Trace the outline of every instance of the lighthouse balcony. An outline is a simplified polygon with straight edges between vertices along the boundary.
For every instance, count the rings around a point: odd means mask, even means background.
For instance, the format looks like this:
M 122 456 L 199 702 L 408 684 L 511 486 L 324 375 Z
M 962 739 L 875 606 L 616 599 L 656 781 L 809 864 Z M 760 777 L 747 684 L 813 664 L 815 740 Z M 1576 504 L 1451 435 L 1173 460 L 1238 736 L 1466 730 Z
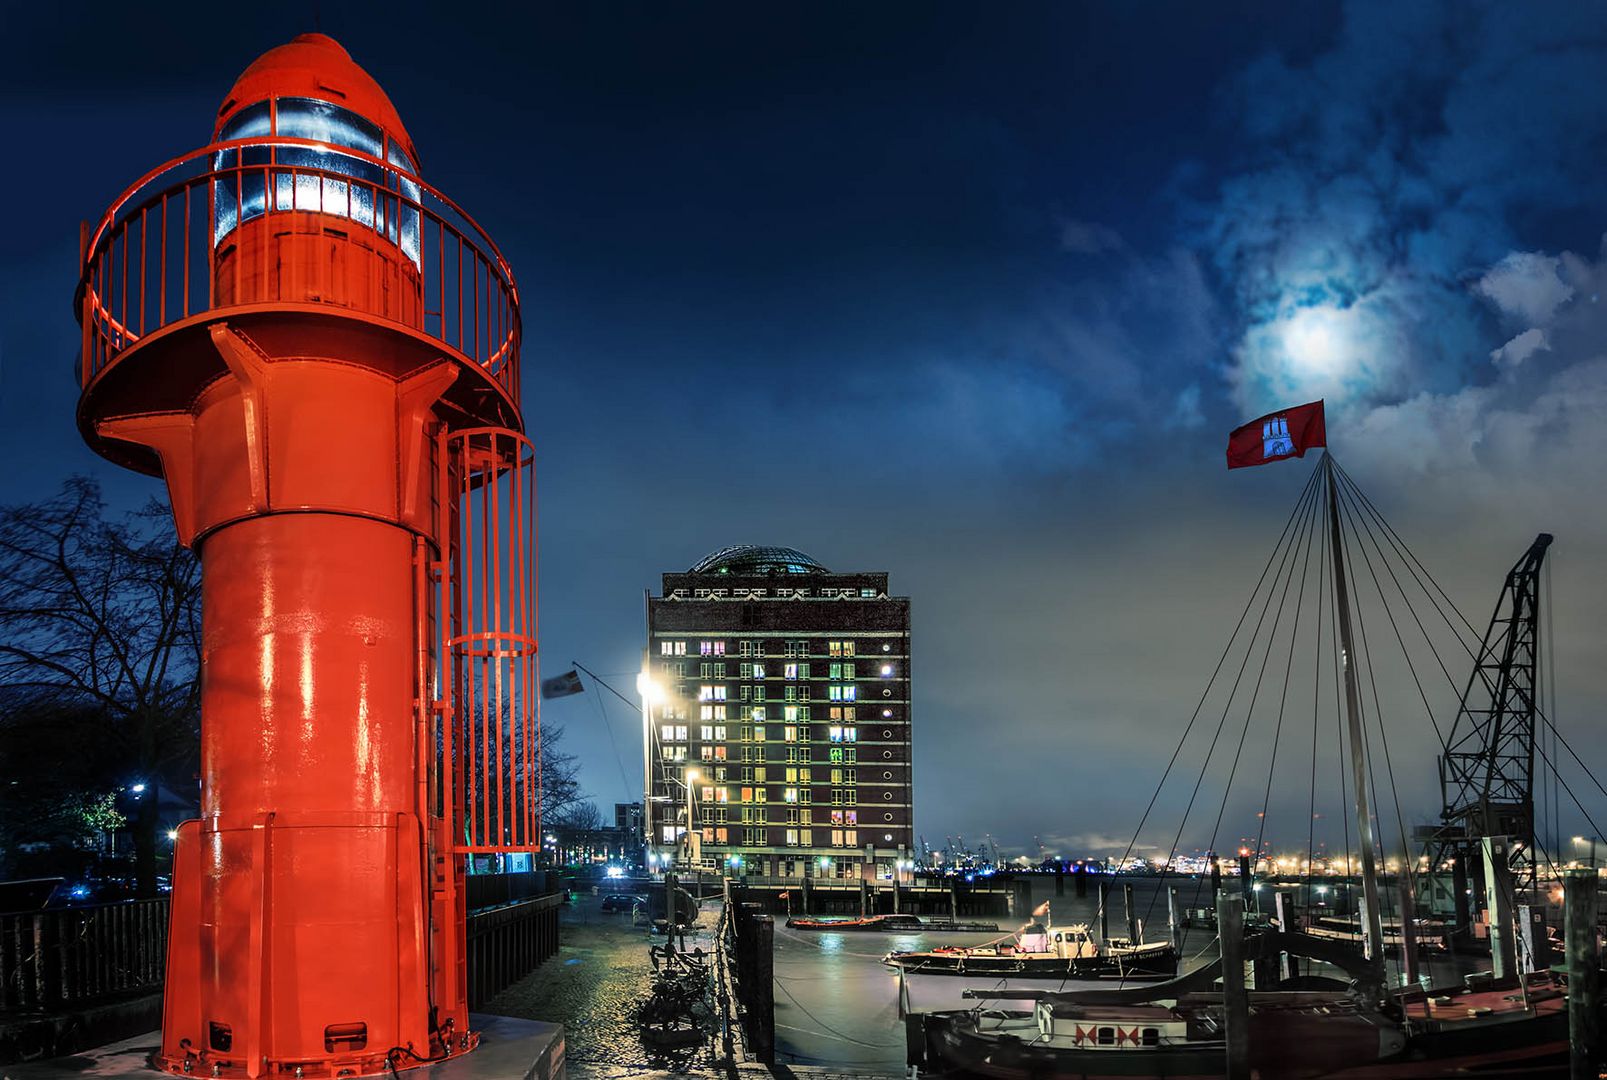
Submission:
M 159 379 L 144 369 L 137 380 L 142 386 L 181 389 L 208 364 L 187 358 L 181 339 L 203 339 L 205 326 L 222 320 L 244 328 L 271 312 L 282 326 L 287 314 L 324 327 L 352 321 L 396 332 L 401 366 L 411 354 L 451 358 L 478 375 L 479 392 L 501 398 L 500 410 L 518 412 L 520 324 L 517 288 L 507 264 L 491 238 L 452 201 L 417 177 L 404 153 L 382 156 L 352 146 L 278 135 L 221 141 L 163 165 L 130 187 L 85 234 L 77 307 L 83 330 L 79 377 L 87 401 L 102 382 L 122 383 L 115 373 L 132 357 L 160 341 L 169 341 Z

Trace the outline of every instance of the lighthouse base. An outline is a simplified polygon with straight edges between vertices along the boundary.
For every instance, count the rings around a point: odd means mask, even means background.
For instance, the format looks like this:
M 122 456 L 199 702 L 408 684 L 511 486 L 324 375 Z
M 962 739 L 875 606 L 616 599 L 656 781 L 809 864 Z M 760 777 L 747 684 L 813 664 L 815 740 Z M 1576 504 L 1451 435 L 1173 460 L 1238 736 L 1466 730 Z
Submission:
M 411 1080 L 565 1080 L 565 1039 L 562 1025 L 493 1015 L 471 1014 L 471 1029 L 480 1034 L 480 1046 L 473 1051 L 429 1066 L 422 1066 L 406 1072 Z M 71 1056 L 44 1061 L 0 1067 L 0 1080 L 149 1080 L 161 1075 L 149 1062 L 160 1046 L 160 1033 L 155 1031 Z M 276 1077 L 290 1077 L 292 1073 L 272 1073 Z M 208 1074 L 200 1070 L 192 1075 L 205 1078 Z

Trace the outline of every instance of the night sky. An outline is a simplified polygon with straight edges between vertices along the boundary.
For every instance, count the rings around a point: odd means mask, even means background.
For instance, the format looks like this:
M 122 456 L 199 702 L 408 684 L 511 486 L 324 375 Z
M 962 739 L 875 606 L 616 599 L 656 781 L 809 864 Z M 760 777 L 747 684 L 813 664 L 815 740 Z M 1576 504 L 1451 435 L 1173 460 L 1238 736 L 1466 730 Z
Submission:
M 1035 854 L 1034 835 L 1065 853 L 1123 847 L 1314 459 L 1228 473 L 1221 458 L 1227 430 L 1270 409 L 1326 396 L 1332 450 L 1481 630 L 1502 575 L 1540 529 L 1553 532 L 1558 723 L 1582 750 L 1598 745 L 1603 707 L 1607 319 L 1597 298 L 1607 274 L 1607 5 L 1414 4 L 812 4 L 324 5 L 319 23 L 386 87 L 418 145 L 424 176 L 474 214 L 510 258 L 524 297 L 525 418 L 540 455 L 543 650 L 548 674 L 577 659 L 629 688 L 642 643 L 642 590 L 727 543 L 789 544 L 840 570 L 884 570 L 913 599 L 917 830 L 935 845 L 956 832 Z M 73 427 L 77 230 L 150 166 L 205 143 L 220 98 L 254 56 L 315 25 L 314 4 L 155 9 L 142 5 L 9 5 L 0 41 L 7 225 L 0 249 L 0 501 L 44 498 L 73 472 L 97 476 L 121 506 L 161 489 L 91 455 Z M 640 792 L 639 717 L 590 695 L 550 705 L 604 810 Z M 1438 809 L 1432 741 L 1420 708 L 1392 719 L 1397 787 L 1413 817 Z M 1289 836 L 1305 836 L 1306 781 L 1293 777 Z M 1575 771 L 1569 783 L 1604 824 L 1607 799 Z

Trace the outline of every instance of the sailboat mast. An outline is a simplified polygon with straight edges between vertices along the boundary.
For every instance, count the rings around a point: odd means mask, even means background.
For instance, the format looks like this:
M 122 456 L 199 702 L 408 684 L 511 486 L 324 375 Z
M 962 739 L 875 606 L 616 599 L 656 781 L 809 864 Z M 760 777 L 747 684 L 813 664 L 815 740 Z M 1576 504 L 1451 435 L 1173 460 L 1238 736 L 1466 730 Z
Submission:
M 1359 693 L 1355 668 L 1349 605 L 1334 470 L 1331 458 L 1325 451 L 1323 461 L 1326 481 L 1336 607 L 1342 656 L 1356 819 L 1362 860 L 1364 956 L 1375 965 L 1382 966 L 1384 956 L 1375 841 L 1369 806 L 1363 730 L 1359 707 Z

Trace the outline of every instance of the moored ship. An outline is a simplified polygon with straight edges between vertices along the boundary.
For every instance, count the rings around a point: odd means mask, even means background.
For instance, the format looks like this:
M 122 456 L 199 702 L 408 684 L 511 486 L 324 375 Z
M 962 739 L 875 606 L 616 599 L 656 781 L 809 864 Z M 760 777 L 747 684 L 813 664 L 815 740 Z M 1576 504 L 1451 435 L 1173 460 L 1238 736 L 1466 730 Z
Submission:
M 1131 943 L 1120 938 L 1099 942 L 1084 923 L 1058 927 L 1035 921 L 1011 935 L 1008 941 L 970 947 L 956 946 L 920 951 L 893 951 L 884 956 L 883 962 L 907 974 L 1083 980 L 1117 979 L 1127 981 L 1149 981 L 1172 978 L 1177 974 L 1178 953 L 1171 941 Z

